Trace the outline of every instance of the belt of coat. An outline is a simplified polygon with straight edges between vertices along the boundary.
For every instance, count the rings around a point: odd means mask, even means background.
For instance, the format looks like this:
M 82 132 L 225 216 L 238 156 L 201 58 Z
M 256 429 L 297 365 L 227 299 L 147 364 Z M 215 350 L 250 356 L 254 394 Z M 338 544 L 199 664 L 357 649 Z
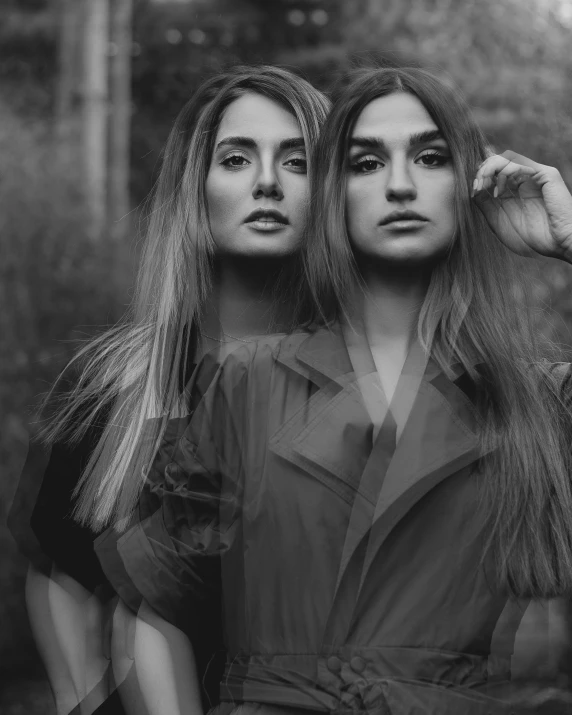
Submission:
M 483 656 L 430 649 L 398 647 L 356 648 L 349 646 L 328 655 L 304 654 L 238 655 L 228 663 L 221 685 L 221 700 L 229 702 L 254 702 L 340 714 L 363 713 L 370 715 L 411 715 L 415 714 L 468 715 L 508 714 L 517 711 L 492 695 L 502 679 L 508 676 L 509 664 Z

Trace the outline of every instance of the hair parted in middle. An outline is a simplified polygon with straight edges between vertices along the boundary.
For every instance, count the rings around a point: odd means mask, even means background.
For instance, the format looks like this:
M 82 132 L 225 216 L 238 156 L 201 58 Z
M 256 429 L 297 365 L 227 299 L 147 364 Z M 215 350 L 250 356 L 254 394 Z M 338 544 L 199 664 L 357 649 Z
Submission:
M 485 477 L 483 505 L 488 517 L 488 539 L 484 553 L 494 550 L 500 585 L 515 595 L 547 597 L 572 591 L 572 451 L 570 447 L 571 413 L 562 400 L 558 371 L 551 367 L 560 357 L 558 349 L 540 338 L 533 323 L 533 313 L 523 299 L 526 289 L 522 258 L 515 256 L 497 239 L 469 195 L 477 168 L 492 151 L 460 93 L 434 74 L 421 68 L 373 67 L 353 71 L 333 94 L 333 107 L 320 137 L 313 181 L 315 192 L 307 243 L 303 247 L 306 274 L 299 302 L 301 321 L 311 312 L 310 324 L 329 324 L 350 314 L 356 286 L 363 285 L 346 225 L 346 189 L 349 145 L 354 126 L 363 109 L 375 99 L 397 93 L 409 93 L 421 102 L 447 142 L 456 178 L 454 207 L 456 228 L 445 256 L 432 269 L 429 287 L 419 315 L 418 336 L 420 343 L 450 377 L 453 363 L 461 364 L 476 384 L 483 449 L 489 453 L 480 464 Z
M 245 93 L 256 93 L 278 103 L 297 119 L 305 142 L 309 171 L 313 169 L 313 159 L 319 133 L 330 106 L 326 97 L 305 80 L 289 70 L 264 65 L 235 67 L 204 82 L 181 110 L 170 133 L 164 153 L 161 171 L 155 188 L 133 303 L 125 321 L 79 350 L 71 365 L 81 365 L 80 377 L 43 433 L 45 441 L 79 440 L 90 426 L 105 421 L 105 429 L 89 461 L 76 491 L 79 496 L 75 513 L 77 520 L 98 530 L 113 522 L 120 527 L 131 514 L 143 485 L 146 471 L 162 437 L 168 417 L 176 413 L 181 397 L 181 374 L 185 369 L 194 331 L 211 287 L 212 265 L 215 247 L 209 224 L 205 187 L 217 131 L 225 109 Z

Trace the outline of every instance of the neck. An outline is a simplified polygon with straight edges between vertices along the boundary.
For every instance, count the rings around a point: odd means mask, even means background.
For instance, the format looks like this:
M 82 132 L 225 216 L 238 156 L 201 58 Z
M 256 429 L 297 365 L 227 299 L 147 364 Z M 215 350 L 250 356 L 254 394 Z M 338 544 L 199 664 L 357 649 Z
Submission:
M 214 267 L 213 290 L 202 315 L 201 322 L 203 333 L 217 337 L 231 336 L 241 338 L 280 331 L 283 326 L 283 317 L 276 308 L 272 291 L 279 271 L 284 266 L 284 259 L 273 259 L 225 257 L 217 260 Z
M 362 300 L 362 315 L 363 325 L 371 347 L 382 347 L 402 345 L 407 351 L 416 337 L 419 313 L 427 290 L 430 275 L 426 270 L 409 266 L 404 267 L 386 264 L 371 264 L 361 270 L 366 288 Z

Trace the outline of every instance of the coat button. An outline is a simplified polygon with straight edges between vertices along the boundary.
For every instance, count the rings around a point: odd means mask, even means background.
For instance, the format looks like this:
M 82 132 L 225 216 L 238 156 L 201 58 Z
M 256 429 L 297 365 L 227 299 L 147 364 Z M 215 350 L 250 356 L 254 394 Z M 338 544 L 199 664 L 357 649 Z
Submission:
M 330 671 L 334 673 L 339 673 L 342 668 L 342 663 L 340 659 L 336 656 L 330 656 L 327 660 L 327 666 Z
M 364 659 L 358 656 L 353 656 L 350 661 L 350 666 L 354 672 L 358 673 L 362 673 L 365 669 L 366 665 Z

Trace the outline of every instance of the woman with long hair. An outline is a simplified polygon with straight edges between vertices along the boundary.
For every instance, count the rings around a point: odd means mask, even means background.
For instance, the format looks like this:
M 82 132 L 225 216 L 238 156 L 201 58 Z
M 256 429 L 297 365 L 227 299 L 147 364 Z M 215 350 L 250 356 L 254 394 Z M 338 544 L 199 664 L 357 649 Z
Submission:
M 523 300 L 526 284 L 515 254 L 548 256 L 572 262 L 572 198 L 558 171 L 513 153 L 493 155 L 464 102 L 449 86 L 423 69 L 382 69 L 358 71 L 338 92 L 320 138 L 311 226 L 304 249 L 305 273 L 298 292 L 299 330 L 242 343 L 234 342 L 204 356 L 185 391 L 190 414 L 179 422 L 177 438 L 163 443 L 147 473 L 146 489 L 161 501 L 155 511 L 145 509 L 117 543 L 121 558 L 149 613 L 192 632 L 196 605 L 221 593 L 221 621 L 227 654 L 217 713 L 303 714 L 308 712 L 477 715 L 518 713 L 529 705 L 510 684 L 511 655 L 524 601 L 568 595 L 572 589 L 571 376 L 569 365 L 555 363 L 555 351 L 542 345 Z M 180 700 L 172 713 L 194 712 L 189 703 Z
M 101 546 L 102 572 L 94 553 L 93 539 L 112 524 L 119 532 L 130 517 L 143 488 L 145 469 L 164 435 L 167 420 L 180 412 L 182 391 L 196 361 L 206 351 L 231 339 L 239 340 L 289 326 L 294 298 L 289 289 L 304 236 L 310 192 L 307 171 L 329 103 L 324 96 L 296 74 L 276 67 L 237 67 L 205 81 L 181 111 L 170 134 L 149 215 L 147 232 L 133 304 L 124 322 L 81 348 L 66 371 L 82 366 L 72 390 L 58 400 L 52 417 L 46 421 L 42 437 L 54 447 L 31 521 L 39 543 L 55 565 L 48 575 L 31 567 L 27 591 L 31 619 L 51 680 L 60 713 L 81 701 L 82 712 L 91 712 L 106 694 L 106 688 L 85 673 L 92 669 L 101 677 L 106 615 L 101 590 L 129 588 L 108 537 Z M 114 676 L 123 681 L 130 666 L 128 636 L 135 624 L 127 609 L 121 607 L 114 613 Z M 144 712 L 136 688 L 125 687 L 131 712 Z M 216 648 L 214 642 L 204 644 L 203 656 L 209 659 Z M 182 634 L 178 646 L 186 648 Z

